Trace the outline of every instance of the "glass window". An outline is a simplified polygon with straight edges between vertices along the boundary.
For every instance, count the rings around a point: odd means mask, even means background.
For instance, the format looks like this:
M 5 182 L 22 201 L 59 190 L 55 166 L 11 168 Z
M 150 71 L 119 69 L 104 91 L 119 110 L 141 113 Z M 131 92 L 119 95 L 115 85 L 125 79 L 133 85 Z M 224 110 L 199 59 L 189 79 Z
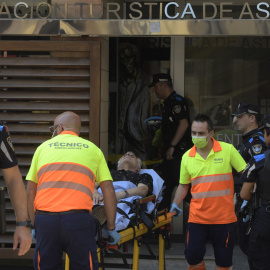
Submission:
M 152 91 L 148 86 L 152 80 L 152 75 L 159 72 L 170 73 L 170 38 L 164 37 L 130 38 L 126 38 L 110 38 L 110 100 L 109 123 L 109 160 L 112 168 L 114 167 L 119 157 L 128 151 L 133 151 L 136 155 L 142 159 L 144 168 L 152 168 L 155 163 L 159 163 L 162 157 L 161 148 L 153 144 L 155 133 L 159 128 L 158 123 L 154 123 L 148 120 L 151 116 L 160 114 L 160 102 Z
M 270 45 L 270 39 L 267 37 L 192 37 L 184 39 L 186 43 L 185 58 L 185 96 L 193 102 L 193 114 L 202 113 L 209 115 L 214 123 L 217 139 L 235 144 L 236 145 L 240 142 L 241 136 L 233 127 L 231 114 L 236 111 L 239 102 L 244 102 L 258 105 L 261 109 L 261 114 L 270 113 L 269 69 Z

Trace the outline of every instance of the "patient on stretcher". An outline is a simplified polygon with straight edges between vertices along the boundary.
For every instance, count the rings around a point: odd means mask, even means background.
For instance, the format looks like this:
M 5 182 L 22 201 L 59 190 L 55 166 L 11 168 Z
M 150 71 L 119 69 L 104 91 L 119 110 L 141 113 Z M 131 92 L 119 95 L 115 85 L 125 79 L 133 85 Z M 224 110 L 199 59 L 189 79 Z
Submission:
M 123 230 L 129 225 L 130 219 L 134 214 L 131 210 L 130 203 L 133 203 L 134 200 L 139 199 L 153 194 L 157 196 L 156 197 L 158 202 L 162 199 L 161 194 L 163 183 L 164 181 L 152 170 L 141 170 L 141 160 L 135 156 L 135 154 L 131 152 L 128 152 L 122 156 L 118 162 L 117 170 L 111 173 L 116 194 L 116 197 L 118 201 L 117 208 L 118 208 L 116 216 L 116 230 Z M 96 187 L 93 195 L 93 200 L 95 205 L 103 204 L 103 197 L 100 189 Z M 151 213 L 155 207 L 155 203 L 149 202 L 146 206 L 145 213 Z M 94 211 L 95 207 L 94 206 L 93 211 Z
M 135 154 L 131 152 L 128 152 L 122 156 L 118 162 L 117 170 L 112 172 L 111 173 L 114 182 L 123 181 L 127 181 L 132 183 L 136 186 L 129 189 L 130 185 L 127 185 L 127 189 L 123 189 L 116 192 L 116 197 L 118 201 L 125 198 L 133 196 L 139 196 L 143 197 L 151 195 L 153 191 L 153 180 L 151 175 L 145 173 L 139 174 L 141 170 L 141 160 L 135 156 Z M 103 196 L 98 192 L 96 187 L 94 191 L 93 198 L 94 204 L 99 204 L 103 203 Z

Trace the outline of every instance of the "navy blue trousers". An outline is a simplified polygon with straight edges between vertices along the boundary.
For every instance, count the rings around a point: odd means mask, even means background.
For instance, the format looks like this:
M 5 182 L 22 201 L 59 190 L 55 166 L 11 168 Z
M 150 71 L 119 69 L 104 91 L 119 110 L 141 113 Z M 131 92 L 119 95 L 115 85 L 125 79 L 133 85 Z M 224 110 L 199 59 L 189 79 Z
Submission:
M 247 255 L 248 263 L 249 263 L 249 267 L 251 270 L 251 261 L 248 250 L 249 242 L 249 235 L 246 235 L 246 234 L 249 224 L 248 222 L 243 222 L 243 218 L 238 217 L 237 226 L 238 240 L 239 246 L 242 252 L 246 255 Z
M 171 205 L 172 195 L 174 189 L 179 183 L 180 174 L 180 170 L 181 158 L 175 158 L 171 160 L 166 160 L 164 157 L 164 161 L 161 165 L 161 177 L 164 181 L 165 188 L 163 192 L 163 199 L 160 204 L 159 206 L 159 210 L 162 210 L 166 208 L 169 210 Z
M 266 207 L 261 207 L 256 211 L 254 219 L 252 223 L 251 231 L 249 241 L 249 256 L 251 260 L 251 270 L 270 270 L 270 206 Z
M 95 238 L 96 232 L 96 225 L 93 217 L 87 213 L 71 213 L 73 214 L 55 215 L 35 215 L 36 242 L 37 241 L 34 257 L 34 266 L 35 270 L 41 269 L 42 270 L 62 270 L 62 261 L 63 251 L 68 254 L 70 261 L 70 270 L 98 270 L 98 265 L 97 250 Z
M 186 238 L 185 245 L 185 254 L 187 261 L 189 265 L 196 265 L 203 261 L 204 256 L 206 252 L 206 244 L 208 239 L 211 239 L 214 250 L 215 259 L 216 265 L 224 268 L 232 266 L 232 259 L 234 244 L 234 223 L 226 224 L 204 224 L 188 223 L 187 228 Z

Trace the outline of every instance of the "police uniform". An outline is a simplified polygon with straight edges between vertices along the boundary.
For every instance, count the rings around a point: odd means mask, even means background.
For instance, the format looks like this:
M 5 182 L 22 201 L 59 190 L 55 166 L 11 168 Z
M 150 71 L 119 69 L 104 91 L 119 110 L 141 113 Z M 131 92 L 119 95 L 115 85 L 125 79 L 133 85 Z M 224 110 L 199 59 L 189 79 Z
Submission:
M 10 136 L 8 130 L 9 129 L 0 122 L 0 169 L 5 169 L 13 167 L 17 165 L 18 165 L 18 163 L 15 154 L 14 148 L 12 144 Z
M 247 133 L 242 135 L 242 143 L 238 145 L 237 149 L 246 162 L 247 162 L 253 157 L 262 153 L 267 149 L 263 135 L 263 133 L 258 129 L 254 129 Z M 240 191 L 243 183 L 241 180 L 241 175 L 234 171 L 234 178 L 235 190 L 237 197 L 237 208 L 236 210 L 238 218 L 237 227 L 238 225 L 238 239 L 240 248 L 244 254 L 248 255 L 248 245 L 249 237 L 246 233 L 248 228 L 248 223 L 243 221 L 243 217 L 239 217 L 239 211 L 243 202 L 240 197 Z M 247 104 L 243 102 L 239 103 L 237 112 L 231 116 L 235 116 L 245 114 L 249 114 L 258 115 L 260 114 L 259 109 L 256 105 L 251 104 Z M 250 265 L 250 259 L 249 262 Z
M 166 208 L 169 209 L 173 190 L 179 181 L 180 165 L 182 156 L 186 151 L 192 147 L 190 124 L 189 110 L 185 99 L 174 91 L 173 91 L 171 95 L 164 100 L 164 105 L 162 113 L 162 120 L 161 127 L 163 139 L 164 147 L 164 154 L 171 146 L 171 142 L 175 134 L 179 124 L 179 121 L 183 119 L 187 119 L 189 126 L 187 130 L 182 138 L 174 148 L 173 159 L 171 160 L 164 159 L 161 170 L 161 177 L 164 179 L 166 188 L 165 187 L 163 199 L 160 205 L 160 209 Z
M 241 144 L 238 145 L 237 149 L 246 162 L 247 162 L 254 156 L 258 155 L 262 153 L 267 149 L 263 135 L 263 133 L 257 129 L 255 129 L 247 133 L 242 136 L 243 140 Z M 239 173 L 238 175 L 234 175 L 234 181 L 236 186 L 242 186 L 242 182 Z
M 265 153 L 255 156 L 251 159 L 246 168 L 241 178 L 245 182 L 257 182 L 257 188 L 256 192 L 259 197 L 259 209 L 255 213 L 254 220 L 252 221 L 249 242 L 248 254 L 251 259 L 251 269 L 258 270 L 270 270 L 270 262 L 269 258 L 270 252 L 270 177 L 269 179 L 270 171 L 270 148 Z

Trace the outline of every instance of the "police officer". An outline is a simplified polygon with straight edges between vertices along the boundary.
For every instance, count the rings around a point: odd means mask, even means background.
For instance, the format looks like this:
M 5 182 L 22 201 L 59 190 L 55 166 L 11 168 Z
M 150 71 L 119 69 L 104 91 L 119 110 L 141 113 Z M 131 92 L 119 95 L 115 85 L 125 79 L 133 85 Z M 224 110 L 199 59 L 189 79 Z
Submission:
M 266 270 L 270 269 L 270 262 L 269 258 L 270 252 L 270 183 L 269 179 L 270 171 L 270 115 L 264 115 L 264 123 L 262 128 L 265 140 L 268 150 L 261 154 L 251 158 L 240 180 L 244 181 L 240 194 L 241 198 L 245 200 L 250 200 L 252 196 L 252 192 L 256 182 L 256 193 L 258 196 L 258 208 L 255 213 L 253 221 L 251 225 L 248 253 L 251 260 L 251 270 Z
M 239 103 L 237 111 L 233 115 L 233 122 L 237 130 L 242 133 L 242 143 L 238 147 L 239 152 L 247 163 L 252 157 L 260 154 L 266 150 L 266 146 L 265 141 L 263 137 L 263 133 L 258 130 L 258 125 L 261 117 L 259 108 L 255 105 L 242 102 Z M 248 222 L 244 222 L 242 217 L 239 217 L 239 212 L 241 208 L 243 202 L 240 197 L 240 191 L 242 186 L 242 182 L 239 174 L 234 171 L 234 175 L 235 191 L 237 199 L 237 210 L 238 220 L 237 224 L 238 228 L 238 236 L 239 244 L 240 248 L 244 254 L 248 255 L 248 237 L 247 232 L 248 226 Z
M 179 183 L 180 164 L 182 156 L 193 145 L 191 140 L 190 123 L 189 111 L 186 100 L 181 96 L 176 93 L 173 89 L 172 80 L 170 74 L 161 73 L 153 75 L 153 80 L 149 87 L 153 87 L 153 90 L 157 97 L 165 101 L 162 113 L 162 121 L 161 126 L 165 155 L 161 170 L 161 177 L 164 179 L 166 187 L 162 201 L 160 205 L 160 209 L 168 208 L 170 207 L 172 194 L 174 187 Z
M 20 256 L 25 254 L 29 249 L 31 247 L 32 239 L 29 228 L 30 224 L 28 221 L 27 204 L 27 200 L 25 188 L 23 183 L 21 174 L 18 167 L 18 163 L 16 158 L 15 153 L 7 127 L 0 122 L 0 169 L 2 170 L 12 204 L 13 205 L 16 217 L 16 228 L 14 233 L 14 237 L 13 248 L 15 250 L 20 242 L 20 246 L 18 254 Z

